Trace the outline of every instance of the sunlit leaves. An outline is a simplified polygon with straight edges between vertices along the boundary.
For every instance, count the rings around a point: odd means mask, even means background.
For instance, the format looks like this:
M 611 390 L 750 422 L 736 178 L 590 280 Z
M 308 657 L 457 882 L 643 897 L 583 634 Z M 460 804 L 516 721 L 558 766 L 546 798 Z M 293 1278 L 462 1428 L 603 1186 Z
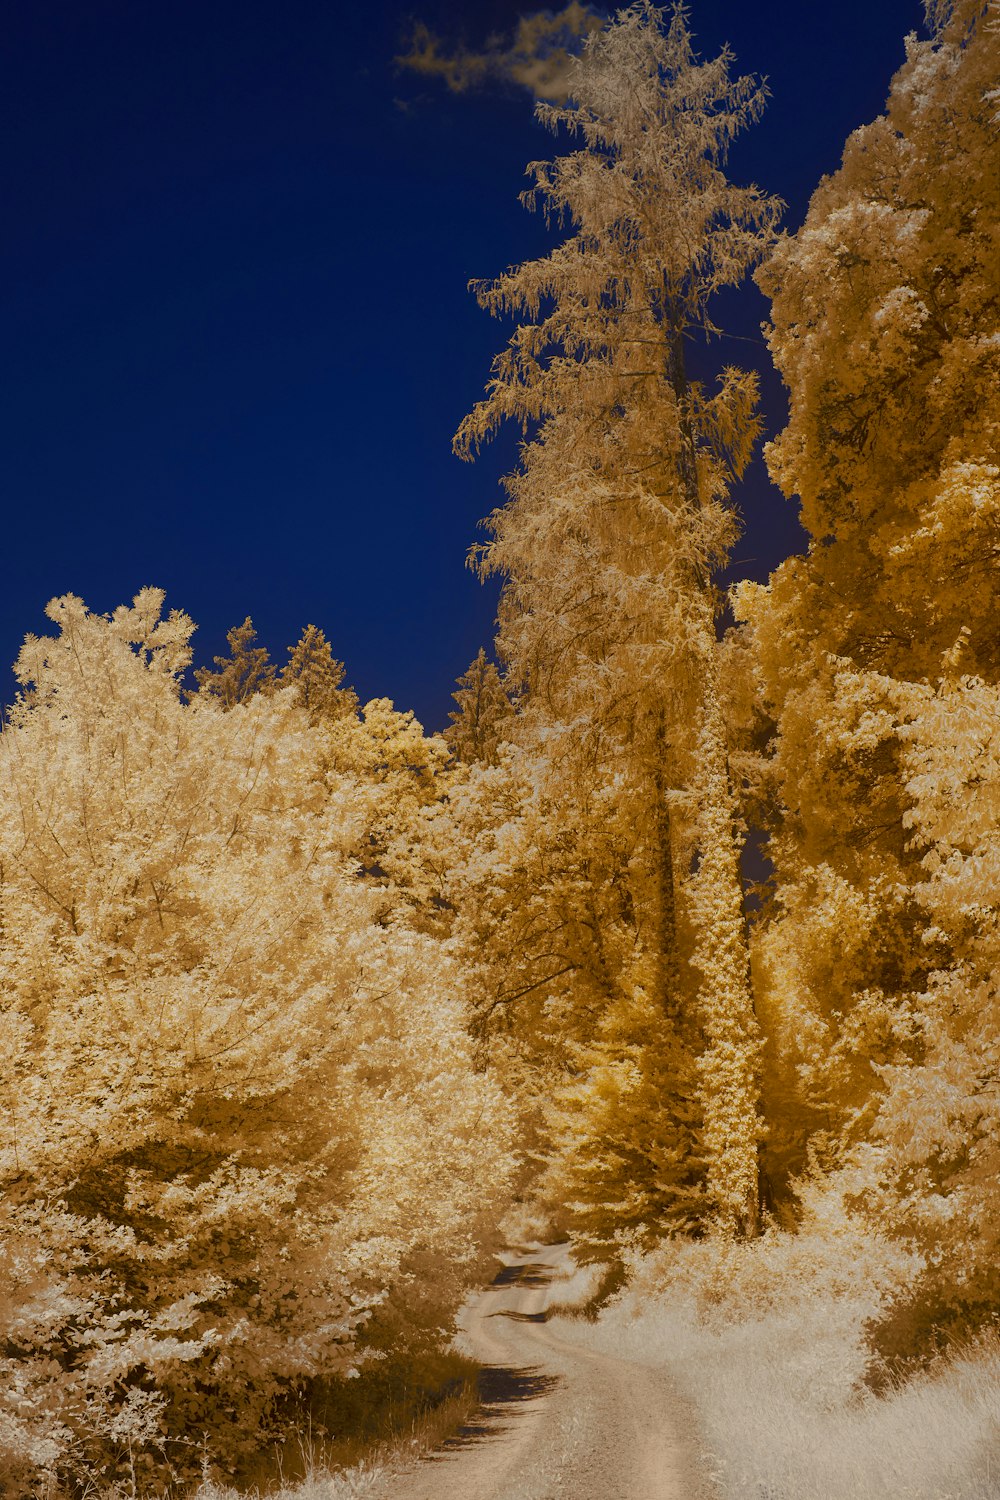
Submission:
M 192 1433 L 224 1456 L 280 1419 L 282 1399 L 308 1379 L 350 1367 L 369 1316 L 406 1286 L 414 1253 L 469 1259 L 482 1216 L 481 1196 L 503 1201 L 505 1110 L 491 1080 L 473 1071 L 458 966 L 444 942 L 414 930 L 406 853 L 447 752 L 381 700 L 358 715 L 322 642 L 304 642 L 288 686 L 231 699 L 206 691 L 185 704 L 179 687 L 192 625 L 183 615 L 161 619 L 162 593 L 149 589 L 107 619 L 68 597 L 49 606 L 59 634 L 26 643 L 17 667 L 25 691 L 0 739 L 0 1033 L 0 1169 L 5 1199 L 0 1236 L 0 1314 L 14 1394 L 0 1404 L 19 1451 L 49 1454 L 46 1473 L 114 1463 L 137 1444 L 181 1462 Z

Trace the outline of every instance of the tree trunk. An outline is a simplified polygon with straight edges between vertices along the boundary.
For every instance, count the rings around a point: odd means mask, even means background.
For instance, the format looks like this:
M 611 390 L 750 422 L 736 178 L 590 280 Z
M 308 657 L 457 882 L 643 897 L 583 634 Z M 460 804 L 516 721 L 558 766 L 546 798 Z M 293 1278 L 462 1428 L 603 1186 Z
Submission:
M 750 1237 L 758 1233 L 760 1192 L 757 1158 L 762 1126 L 758 1107 L 760 1040 L 750 982 L 749 953 L 742 899 L 734 800 L 729 785 L 725 733 L 721 712 L 710 683 L 701 708 L 695 777 L 698 868 L 688 882 L 689 905 L 696 945 L 691 961 L 700 976 L 698 1007 L 707 1042 L 698 1062 L 703 1111 L 709 1197 L 721 1229 L 737 1237 Z
M 719 702 L 716 638 L 707 581 L 699 576 L 695 586 L 703 599 L 705 612 L 703 644 L 692 673 L 696 684 L 698 729 L 694 779 L 698 867 L 687 886 L 696 948 L 690 960 L 700 975 L 698 1011 L 706 1042 L 698 1061 L 708 1170 L 709 1199 L 722 1229 L 739 1237 L 752 1237 L 759 1232 L 761 1188 L 758 1165 L 761 1124 L 759 1109 L 759 1033 L 753 999 L 736 826 L 736 802 L 730 778 L 725 726 Z M 700 507 L 696 450 L 680 320 L 671 315 L 665 328 L 666 372 L 676 400 L 679 440 L 677 475 L 687 504 L 693 512 Z
M 677 946 L 676 895 L 673 862 L 671 815 L 668 799 L 667 756 L 667 740 L 664 711 L 660 710 L 657 715 L 653 744 L 654 833 L 653 882 L 657 906 L 655 928 L 658 953 L 658 998 L 663 1011 L 676 1026 L 681 1007 L 680 967 Z

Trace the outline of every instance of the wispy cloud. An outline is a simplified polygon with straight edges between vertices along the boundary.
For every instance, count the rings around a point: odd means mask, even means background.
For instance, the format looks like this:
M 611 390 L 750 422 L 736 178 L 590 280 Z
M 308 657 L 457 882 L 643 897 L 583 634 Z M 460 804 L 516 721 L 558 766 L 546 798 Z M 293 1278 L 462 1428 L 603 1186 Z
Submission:
M 539 99 L 560 100 L 568 94 L 571 61 L 588 33 L 603 26 L 605 18 L 578 0 L 572 0 L 558 13 L 544 10 L 521 17 L 512 38 L 498 35 L 489 36 L 482 51 L 474 51 L 461 44 L 450 46 L 422 23 L 416 22 L 407 40 L 407 50 L 395 59 L 399 65 L 420 74 L 441 79 L 452 92 L 461 92 L 501 82 L 522 86 Z

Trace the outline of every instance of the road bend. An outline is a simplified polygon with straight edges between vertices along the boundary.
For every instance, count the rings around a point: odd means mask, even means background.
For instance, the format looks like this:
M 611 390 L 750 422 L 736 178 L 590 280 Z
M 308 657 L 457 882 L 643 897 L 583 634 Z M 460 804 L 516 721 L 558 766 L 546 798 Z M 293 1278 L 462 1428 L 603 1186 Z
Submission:
M 565 1262 L 565 1247 L 545 1247 L 520 1253 L 488 1289 L 468 1302 L 461 1321 L 466 1343 L 483 1367 L 480 1383 L 481 1405 L 476 1416 L 438 1451 L 386 1477 L 378 1500 L 711 1500 L 713 1490 L 696 1460 L 690 1416 L 664 1372 L 563 1340 L 548 1322 L 546 1309 L 553 1277 Z

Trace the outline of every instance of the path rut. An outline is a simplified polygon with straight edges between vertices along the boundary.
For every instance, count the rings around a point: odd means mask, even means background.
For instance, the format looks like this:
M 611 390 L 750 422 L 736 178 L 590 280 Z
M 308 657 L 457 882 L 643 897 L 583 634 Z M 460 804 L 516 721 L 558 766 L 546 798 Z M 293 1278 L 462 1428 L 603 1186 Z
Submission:
M 545 1247 L 523 1253 L 501 1273 L 494 1285 L 467 1304 L 462 1321 L 466 1342 L 484 1367 L 480 1389 L 483 1404 L 476 1418 L 437 1452 L 388 1477 L 379 1499 L 388 1500 L 710 1500 L 712 1490 L 698 1467 L 692 1443 L 690 1418 L 664 1372 L 582 1347 L 559 1336 L 545 1316 L 551 1281 L 565 1255 L 565 1247 Z

